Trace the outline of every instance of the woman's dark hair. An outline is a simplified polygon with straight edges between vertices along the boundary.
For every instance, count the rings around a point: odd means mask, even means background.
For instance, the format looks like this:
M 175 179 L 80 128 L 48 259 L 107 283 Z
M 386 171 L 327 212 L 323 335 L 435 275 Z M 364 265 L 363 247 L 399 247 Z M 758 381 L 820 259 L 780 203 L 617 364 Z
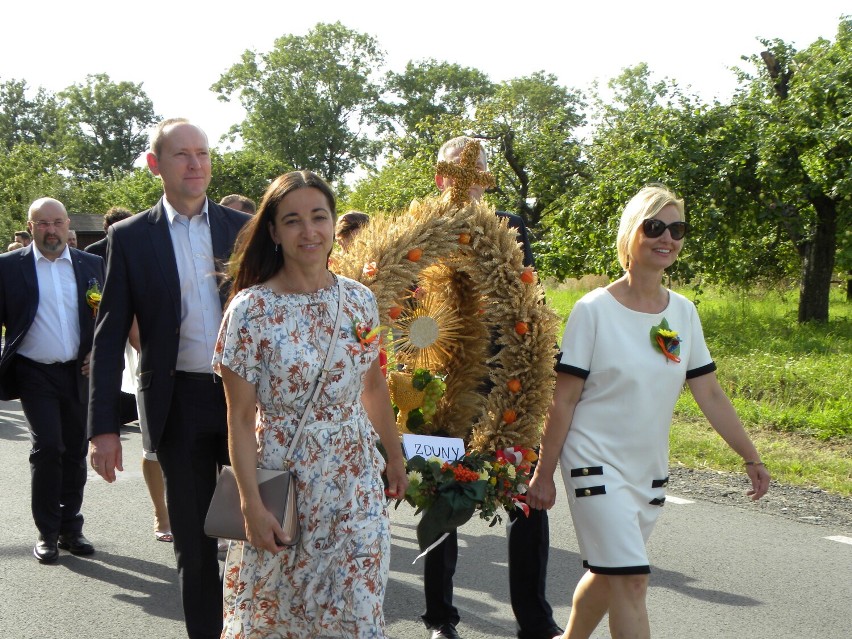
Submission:
M 231 298 L 241 290 L 268 280 L 283 267 L 283 251 L 277 250 L 269 229 L 270 225 L 274 226 L 277 207 L 288 194 L 298 189 L 310 187 L 315 188 L 324 194 L 329 204 L 333 222 L 336 222 L 336 200 L 333 191 L 325 181 L 313 172 L 304 170 L 290 172 L 280 176 L 271 183 L 262 197 L 257 214 L 245 224 L 237 239 L 234 254 L 230 263 L 232 282 Z

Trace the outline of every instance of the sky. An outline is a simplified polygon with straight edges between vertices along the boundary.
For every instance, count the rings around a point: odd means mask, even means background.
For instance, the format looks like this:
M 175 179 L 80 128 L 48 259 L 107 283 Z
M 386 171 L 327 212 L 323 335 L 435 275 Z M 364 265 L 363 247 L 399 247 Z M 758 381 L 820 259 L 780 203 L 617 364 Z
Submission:
M 596 78 L 603 84 L 626 68 L 646 61 L 654 78 L 673 78 L 707 100 L 730 97 L 735 84 L 732 66 L 746 66 L 740 56 L 760 53 L 759 38 L 780 39 L 802 49 L 820 37 L 834 40 L 841 15 L 852 13 L 849 0 L 812 0 L 806 3 L 782 0 L 766 3 L 753 0 L 680 1 L 592 0 L 460 1 L 415 3 L 404 0 L 322 0 L 316 3 L 261 0 L 237 0 L 118 2 L 114 0 L 41 1 L 13 0 L 0 9 L 0 81 L 23 78 L 31 88 L 42 87 L 54 92 L 84 81 L 87 74 L 107 73 L 113 81 L 141 82 L 160 117 L 189 117 L 207 131 L 212 145 L 244 116 L 239 103 L 222 103 L 209 88 L 248 49 L 262 53 L 273 48 L 275 39 L 285 34 L 304 35 L 319 22 L 339 22 L 354 30 L 375 36 L 386 55 L 386 69 L 402 72 L 407 62 L 431 58 L 480 69 L 496 83 L 540 71 L 554 74 L 566 88 L 586 89 Z

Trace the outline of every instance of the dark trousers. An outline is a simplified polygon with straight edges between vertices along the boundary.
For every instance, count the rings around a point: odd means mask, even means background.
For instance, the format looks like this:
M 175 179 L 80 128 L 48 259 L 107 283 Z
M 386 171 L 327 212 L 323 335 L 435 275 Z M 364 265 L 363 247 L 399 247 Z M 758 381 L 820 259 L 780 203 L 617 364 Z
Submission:
M 510 592 L 511 603 L 519 628 L 518 637 L 522 639 L 539 639 L 558 626 L 553 618 L 552 609 L 545 597 L 546 574 L 549 546 L 549 529 L 547 511 L 531 509 L 529 517 L 525 517 L 519 510 L 515 509 L 509 515 L 510 521 L 508 545 Z M 459 614 L 453 603 L 453 577 L 456 569 L 458 554 L 457 531 L 452 531 L 442 544 L 428 553 L 424 559 L 424 589 L 426 600 L 426 612 L 421 616 L 427 627 L 436 627 L 447 623 L 458 624 Z
M 213 382 L 212 374 L 207 381 L 176 377 L 170 410 L 157 454 L 165 479 L 167 502 L 172 532 L 186 627 L 190 639 L 219 638 L 222 629 L 223 593 L 217 553 L 217 540 L 204 535 L 203 525 L 216 482 L 220 465 L 228 463 L 226 410 L 223 386 Z
M 60 534 L 81 532 L 84 522 L 81 509 L 87 474 L 86 460 L 88 448 L 86 433 L 87 405 L 81 401 L 76 361 L 62 364 L 43 364 L 18 356 L 15 362 L 15 373 L 19 385 L 21 404 L 29 426 L 32 447 L 29 458 L 31 469 L 31 508 L 36 527 L 41 535 L 53 537 Z

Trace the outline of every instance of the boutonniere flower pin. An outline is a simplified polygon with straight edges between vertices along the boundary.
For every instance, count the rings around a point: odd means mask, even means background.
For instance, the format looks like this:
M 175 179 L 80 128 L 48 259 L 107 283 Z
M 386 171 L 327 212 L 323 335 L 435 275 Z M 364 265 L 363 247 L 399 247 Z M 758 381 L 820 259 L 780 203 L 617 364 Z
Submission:
M 88 287 L 85 296 L 86 301 L 88 306 L 92 309 L 93 317 L 96 317 L 102 297 L 99 283 L 96 278 L 91 278 L 88 283 Z
M 680 364 L 680 346 L 682 341 L 677 332 L 671 329 L 664 317 L 660 324 L 652 327 L 650 333 L 651 342 L 654 347 L 660 350 L 666 359 Z
M 357 341 L 361 344 L 362 348 L 365 348 L 375 341 L 385 327 L 381 326 L 374 328 L 368 323 L 360 321 L 355 321 L 353 324 L 353 333 Z

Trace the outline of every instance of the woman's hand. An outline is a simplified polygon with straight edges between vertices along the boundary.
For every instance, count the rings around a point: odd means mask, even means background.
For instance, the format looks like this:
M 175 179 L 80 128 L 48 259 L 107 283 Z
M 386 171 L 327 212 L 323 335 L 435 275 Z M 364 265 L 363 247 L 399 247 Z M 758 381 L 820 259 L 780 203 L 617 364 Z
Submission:
M 526 503 L 532 508 L 546 510 L 552 508 L 555 503 L 556 497 L 556 490 L 553 475 L 539 474 L 539 468 L 537 467 L 529 486 L 526 495 Z
M 257 548 L 271 552 L 275 554 L 283 550 L 285 546 L 277 542 L 285 537 L 285 533 L 273 514 L 261 504 L 253 507 L 245 507 L 244 511 L 246 535 L 248 543 Z
M 751 499 L 756 501 L 766 494 L 768 490 L 771 477 L 765 466 L 762 463 L 746 464 L 746 471 L 752 483 L 752 489 L 746 493 Z
M 407 489 L 409 482 L 401 455 L 398 458 L 388 461 L 386 471 L 388 486 L 385 492 L 387 496 L 396 499 L 402 499 Z

